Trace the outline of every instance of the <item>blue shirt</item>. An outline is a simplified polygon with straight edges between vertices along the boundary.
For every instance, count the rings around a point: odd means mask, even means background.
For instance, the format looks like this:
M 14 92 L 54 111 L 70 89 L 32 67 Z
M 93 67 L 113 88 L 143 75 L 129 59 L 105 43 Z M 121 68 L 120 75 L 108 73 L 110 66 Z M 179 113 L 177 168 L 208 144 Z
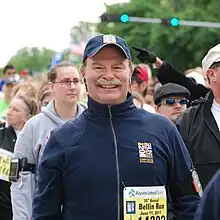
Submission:
M 122 194 L 124 186 L 165 186 L 177 183 L 184 183 L 188 178 L 192 164 L 190 157 L 181 137 L 174 125 L 164 117 L 135 107 L 131 95 L 125 102 L 118 105 L 112 106 L 102 105 L 89 98 L 88 103 L 88 108 L 77 118 L 52 133 L 44 152 L 39 168 L 39 176 L 36 194 L 34 201 L 33 220 L 50 219 L 50 218 L 67 220 L 71 219 L 78 220 L 103 220 L 103 215 L 106 220 L 123 220 L 123 208 Z M 177 199 L 172 198 L 174 206 L 177 216 L 184 220 L 193 219 L 199 199 L 199 197 L 191 195 L 183 195 Z M 139 147 L 143 144 L 150 146 L 147 158 L 143 158 Z M 60 208 L 63 204 L 62 212 Z
M 2 89 L 5 83 L 4 80 L 0 80 L 0 91 L 2 91 Z

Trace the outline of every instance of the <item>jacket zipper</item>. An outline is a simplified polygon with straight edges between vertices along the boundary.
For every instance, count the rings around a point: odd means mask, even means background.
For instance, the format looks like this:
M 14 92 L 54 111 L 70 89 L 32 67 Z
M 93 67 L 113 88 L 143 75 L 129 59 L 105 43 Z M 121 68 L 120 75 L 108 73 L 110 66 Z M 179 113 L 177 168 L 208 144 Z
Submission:
M 117 220 L 120 220 L 120 175 L 119 162 L 118 151 L 118 147 L 117 142 L 116 135 L 113 124 L 112 119 L 111 107 L 109 106 L 108 108 L 109 112 L 110 122 L 110 126 L 112 131 L 114 144 L 115 152 L 116 171 L 117 177 Z

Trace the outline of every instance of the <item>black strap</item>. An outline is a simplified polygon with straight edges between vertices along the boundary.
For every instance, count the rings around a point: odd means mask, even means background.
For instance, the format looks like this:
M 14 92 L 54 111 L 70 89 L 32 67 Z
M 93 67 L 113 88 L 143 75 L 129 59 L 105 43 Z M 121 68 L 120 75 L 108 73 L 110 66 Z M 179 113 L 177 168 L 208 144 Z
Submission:
M 19 166 L 19 168 L 20 166 L 19 171 L 28 171 L 34 173 L 35 173 L 35 166 L 36 168 L 35 164 L 28 163 L 27 161 L 28 161 L 26 157 L 22 158 L 21 158 L 19 162 L 20 163 Z
M 34 173 L 35 173 L 35 164 L 33 164 L 27 163 L 26 167 L 23 168 L 22 171 L 28 171 Z
M 199 196 L 198 192 L 195 189 L 193 183 L 192 172 L 190 172 L 188 176 L 188 178 L 186 178 L 184 182 L 179 182 L 169 185 L 169 189 L 172 200 L 174 201 L 180 197 L 182 197 L 188 195 L 194 195 Z

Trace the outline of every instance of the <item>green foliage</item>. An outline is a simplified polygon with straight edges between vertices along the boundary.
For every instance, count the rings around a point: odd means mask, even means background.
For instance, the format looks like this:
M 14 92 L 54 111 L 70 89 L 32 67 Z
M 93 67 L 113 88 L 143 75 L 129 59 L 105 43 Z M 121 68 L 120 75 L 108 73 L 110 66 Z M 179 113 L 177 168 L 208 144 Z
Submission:
M 150 50 L 161 58 L 168 61 L 181 70 L 201 65 L 201 60 L 210 48 L 219 43 L 219 29 L 209 28 L 188 27 L 184 26 L 174 27 L 165 26 L 160 24 L 138 23 L 129 22 L 127 23 L 100 23 L 97 25 L 97 29 L 100 33 L 109 34 L 115 34 L 125 38 L 130 47 L 135 46 L 151 49 Z M 177 17 L 183 20 L 206 21 L 219 22 L 220 18 L 220 5 L 218 1 L 198 0 L 181 0 L 177 1 L 163 0 L 145 1 L 147 0 L 132 0 L 128 3 L 118 4 L 107 6 L 106 11 L 108 13 L 120 14 L 125 13 L 130 16 L 154 18 L 164 18 Z M 135 52 L 132 51 L 134 62 L 138 62 L 135 56 Z
M 95 35 L 96 28 L 94 23 L 84 22 L 79 22 L 79 23 L 71 28 L 71 34 L 70 32 L 71 42 L 73 44 L 79 44 L 83 42 L 87 42 L 89 38 L 90 38 L 94 35 Z
M 18 51 L 17 54 L 10 59 L 9 63 L 14 65 L 16 68 L 18 72 L 20 72 L 24 69 L 27 68 L 34 72 L 38 72 L 47 71 L 50 67 L 51 59 L 55 51 L 45 48 L 40 49 L 36 47 L 30 48 L 25 47 Z
M 85 22 L 79 22 L 79 23 L 71 28 L 70 36 L 71 40 L 71 44 L 76 45 L 74 46 L 78 45 L 80 49 L 81 47 L 83 53 L 83 48 L 89 39 L 90 38 L 97 34 L 96 31 L 96 25 L 95 23 Z M 73 52 L 68 54 L 68 59 L 75 65 L 79 68 L 81 66 L 82 60 L 82 54 Z

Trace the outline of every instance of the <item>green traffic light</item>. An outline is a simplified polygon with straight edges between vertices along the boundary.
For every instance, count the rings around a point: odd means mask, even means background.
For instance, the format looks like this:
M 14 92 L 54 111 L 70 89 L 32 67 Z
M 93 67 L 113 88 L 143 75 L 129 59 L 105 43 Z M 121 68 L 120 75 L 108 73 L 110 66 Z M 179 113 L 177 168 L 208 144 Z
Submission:
M 129 16 L 126 14 L 122 14 L 120 17 L 121 22 L 125 23 L 129 21 Z
M 173 18 L 170 20 L 170 24 L 175 27 L 179 25 L 179 19 L 177 18 Z

